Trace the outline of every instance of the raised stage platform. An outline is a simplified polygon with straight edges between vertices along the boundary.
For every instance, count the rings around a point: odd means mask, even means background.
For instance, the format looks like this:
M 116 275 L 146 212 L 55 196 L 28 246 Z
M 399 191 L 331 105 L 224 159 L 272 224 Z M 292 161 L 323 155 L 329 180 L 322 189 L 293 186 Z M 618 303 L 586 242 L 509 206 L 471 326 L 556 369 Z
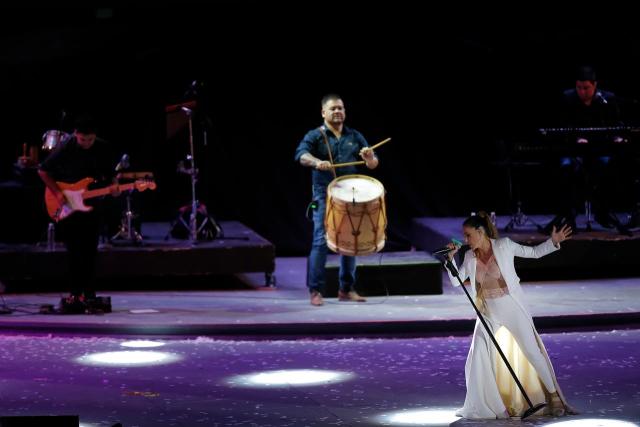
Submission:
M 112 297 L 113 312 L 102 315 L 40 314 L 42 305 L 57 306 L 67 289 L 63 281 L 66 254 L 61 246 L 52 252 L 35 245 L 6 245 L 0 248 L 0 280 L 6 287 L 0 304 L 0 330 L 9 331 L 82 334 L 120 334 L 242 336 L 336 336 L 402 334 L 432 335 L 470 334 L 476 317 L 461 289 L 451 287 L 438 260 L 424 251 L 384 252 L 359 259 L 358 289 L 367 299 L 366 303 L 338 302 L 331 289 L 327 289 L 324 307 L 311 307 L 306 286 L 306 257 L 275 258 L 275 246 L 239 222 L 222 222 L 225 237 L 192 245 L 186 241 L 164 240 L 169 227 L 167 223 L 144 225 L 145 244 L 141 246 L 104 246 L 100 251 L 98 294 Z M 596 245 L 578 234 L 578 238 L 566 243 L 562 251 L 532 262 L 530 269 L 522 268 L 525 292 L 537 325 L 544 330 L 579 328 L 636 327 L 640 324 L 640 270 L 631 278 L 617 278 L 562 281 L 559 276 L 544 282 L 531 282 L 530 276 L 557 273 L 568 262 L 580 266 L 580 250 L 592 250 Z M 415 220 L 436 237 L 423 243 L 432 247 L 442 246 L 450 237 L 460 237 L 459 226 L 462 218 L 434 219 Z M 545 236 L 528 236 L 519 230 L 511 235 L 520 242 L 541 241 Z M 611 237 L 612 241 L 603 240 L 602 244 L 636 245 L 637 239 Z M 337 256 L 330 256 L 328 264 L 328 284 L 337 272 Z M 265 286 L 265 275 L 279 277 L 276 286 Z M 539 264 L 548 259 L 549 270 L 540 269 Z M 594 266 L 585 261 L 585 270 L 593 271 Z M 602 269 L 613 277 L 620 272 Z M 566 259 L 557 257 L 566 253 L 570 256 Z M 415 236 L 425 238 L 426 233 Z
M 369 296 L 367 283 L 362 283 L 361 290 L 368 300 L 364 303 L 340 302 L 335 298 L 326 298 L 323 307 L 310 306 L 308 290 L 305 285 L 306 258 L 276 258 L 277 287 L 264 287 L 262 273 L 240 273 L 236 277 L 246 285 L 244 289 L 220 290 L 216 278 L 209 278 L 211 290 L 190 290 L 182 288 L 182 279 L 173 278 L 173 290 L 151 291 L 125 291 L 102 287 L 97 294 L 111 296 L 114 312 L 102 315 L 79 315 L 39 314 L 39 307 L 44 304 L 57 305 L 63 293 L 31 293 L 5 294 L 1 300 L 13 313 L 0 315 L 0 332 L 88 335 L 214 336 L 235 339 L 255 337 L 318 337 L 389 336 L 470 335 L 475 321 L 475 314 L 462 290 L 451 286 L 447 277 L 443 281 L 443 293 L 436 295 L 407 295 Z M 637 328 L 640 324 L 640 281 L 636 278 L 577 281 L 528 282 L 522 286 L 539 331 L 550 332 L 577 329 L 597 330 L 605 328 Z M 423 277 L 415 276 L 416 283 L 423 283 Z
M 366 295 L 373 296 L 396 295 L 417 295 L 442 294 L 442 265 L 440 261 L 424 251 L 402 251 L 400 252 L 382 252 L 366 256 L 360 256 L 356 258 L 357 276 L 358 291 Z M 326 279 L 326 285 L 323 295 L 327 297 L 336 297 L 338 292 L 339 284 L 338 278 L 340 257 L 336 255 L 329 255 L 327 260 Z
M 108 283 L 108 288 L 135 289 L 154 287 L 159 290 L 167 285 L 173 287 L 172 278 L 180 278 L 217 275 L 230 275 L 239 273 L 260 272 L 265 273 L 265 284 L 271 284 L 275 267 L 275 245 L 241 223 L 233 220 L 219 223 L 224 236 L 208 241 L 199 241 L 193 244 L 188 240 L 179 240 L 168 237 L 170 223 L 144 223 L 141 230 L 144 238 L 142 244 L 134 245 L 124 241 L 115 241 L 111 244 L 100 244 L 97 265 L 98 287 Z M 66 251 L 62 243 L 57 243 L 55 250 L 48 250 L 45 243 L 37 244 L 0 244 L 0 278 L 8 287 L 8 291 L 21 291 L 33 289 L 48 291 L 66 290 L 62 281 L 67 270 Z
M 537 260 L 516 258 L 516 266 L 522 280 L 584 279 L 602 277 L 631 277 L 640 275 L 640 268 L 638 264 L 638 254 L 640 254 L 640 231 L 636 230 L 631 237 L 622 235 L 615 230 L 604 229 L 594 222 L 592 231 L 585 231 L 585 218 L 581 216 L 577 218 L 578 231 L 572 238 L 564 243 L 562 250 Z M 410 236 L 411 243 L 415 248 L 429 252 L 445 245 L 453 238 L 463 241 L 462 234 L 462 222 L 467 218 L 457 217 L 422 217 L 413 219 Z M 511 220 L 511 216 L 497 216 L 497 226 L 501 237 L 508 237 L 519 243 L 533 245 L 540 243 L 549 237 L 539 231 L 537 225 L 544 226 L 554 217 L 550 215 L 531 215 L 525 224 L 515 226 L 505 232 L 505 228 Z

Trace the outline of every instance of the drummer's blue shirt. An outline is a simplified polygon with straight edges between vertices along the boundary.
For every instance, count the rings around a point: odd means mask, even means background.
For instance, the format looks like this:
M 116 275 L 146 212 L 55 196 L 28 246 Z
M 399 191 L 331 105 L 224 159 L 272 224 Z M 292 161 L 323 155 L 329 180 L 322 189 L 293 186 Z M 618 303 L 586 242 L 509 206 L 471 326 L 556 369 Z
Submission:
M 359 153 L 362 148 L 369 146 L 366 140 L 360 132 L 345 126 L 343 126 L 342 134 L 340 138 L 336 137 L 330 129 L 323 125 L 322 128 L 325 132 L 330 146 L 334 164 L 351 162 L 362 160 Z M 326 144 L 320 130 L 317 128 L 307 133 L 297 147 L 295 154 L 295 161 L 299 163 L 301 156 L 305 153 L 309 153 L 313 156 L 321 160 L 330 160 L 328 153 Z M 326 189 L 328 185 L 334 178 L 332 170 L 324 171 L 313 169 L 312 174 L 313 194 L 315 198 L 326 195 Z M 347 166 L 335 169 L 337 176 L 356 174 L 359 169 L 355 166 Z

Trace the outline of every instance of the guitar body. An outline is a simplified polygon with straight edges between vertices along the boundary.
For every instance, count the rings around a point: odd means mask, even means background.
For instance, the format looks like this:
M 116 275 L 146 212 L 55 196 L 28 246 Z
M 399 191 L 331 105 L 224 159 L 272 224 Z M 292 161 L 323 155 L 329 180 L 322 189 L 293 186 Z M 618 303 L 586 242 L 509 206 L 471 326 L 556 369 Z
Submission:
M 55 222 L 59 222 L 73 213 L 77 211 L 87 212 L 92 210 L 93 208 L 84 204 L 85 199 L 107 195 L 116 195 L 123 191 L 127 191 L 131 190 L 144 191 L 148 189 L 155 190 L 156 184 L 151 179 L 137 180 L 133 183 L 121 184 L 116 184 L 99 189 L 87 190 L 88 187 L 95 179 L 87 177 L 75 183 L 70 183 L 56 182 L 63 193 L 66 200 L 64 204 L 60 204 L 51 190 L 47 187 L 45 191 L 45 202 L 48 214 Z
M 87 188 L 94 180 L 91 178 L 85 178 L 75 183 L 67 183 L 59 182 L 57 183 L 64 194 L 67 200 L 65 204 L 61 205 L 50 189 L 46 187 L 45 194 L 45 202 L 48 214 L 55 222 L 59 222 L 76 211 L 82 211 L 86 212 L 93 209 L 85 205 L 83 195 Z

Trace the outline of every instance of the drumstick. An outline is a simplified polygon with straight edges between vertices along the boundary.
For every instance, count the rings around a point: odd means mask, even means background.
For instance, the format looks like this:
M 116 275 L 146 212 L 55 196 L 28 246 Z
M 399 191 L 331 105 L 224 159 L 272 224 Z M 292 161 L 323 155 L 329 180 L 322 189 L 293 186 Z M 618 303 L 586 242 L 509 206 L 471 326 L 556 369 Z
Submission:
M 352 166 L 365 164 L 365 161 L 353 161 L 355 162 L 350 162 L 342 163 L 331 165 L 331 167 L 336 168 L 348 166 Z
M 378 143 L 371 147 L 369 147 L 373 150 L 390 141 L 391 139 L 392 138 L 388 138 Z
M 335 164 L 331 166 L 334 168 L 350 166 L 353 166 L 365 164 L 365 162 L 363 161 L 355 161 L 354 162 L 350 162 Z M 391 139 L 392 138 L 388 138 L 369 148 L 373 150 L 390 141 Z

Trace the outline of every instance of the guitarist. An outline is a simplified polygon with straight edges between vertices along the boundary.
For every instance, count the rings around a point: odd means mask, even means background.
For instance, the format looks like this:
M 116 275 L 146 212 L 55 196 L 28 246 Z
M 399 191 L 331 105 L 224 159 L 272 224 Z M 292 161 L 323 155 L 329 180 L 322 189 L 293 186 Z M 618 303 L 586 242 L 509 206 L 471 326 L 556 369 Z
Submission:
M 63 141 L 41 164 L 38 171 L 41 178 L 61 205 L 67 202 L 58 182 L 74 183 L 88 177 L 95 179 L 93 185 L 101 187 L 110 184 L 114 178 L 115 157 L 107 141 L 97 138 L 95 120 L 88 115 L 78 116 L 74 126 L 74 131 L 67 140 Z M 95 298 L 95 272 L 101 222 L 99 200 L 93 199 L 86 202 L 95 208 L 87 212 L 74 212 L 58 223 L 58 229 L 67 249 L 69 264 L 69 274 L 68 278 L 71 292 L 66 302 L 71 311 L 84 312 Z

